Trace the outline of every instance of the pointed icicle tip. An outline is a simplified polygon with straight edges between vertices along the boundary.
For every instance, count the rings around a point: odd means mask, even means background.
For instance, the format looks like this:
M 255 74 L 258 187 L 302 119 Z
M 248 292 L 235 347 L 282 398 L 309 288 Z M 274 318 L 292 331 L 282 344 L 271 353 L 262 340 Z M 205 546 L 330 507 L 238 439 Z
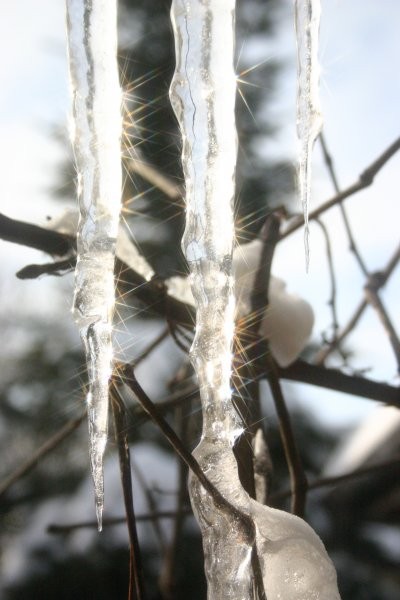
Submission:
M 95 504 L 96 515 L 98 524 L 98 532 L 102 531 L 102 519 L 104 504 L 104 478 L 103 459 L 107 438 L 107 434 L 102 433 L 95 435 L 92 431 L 90 436 L 91 444 L 90 452 L 91 456 L 91 469 L 94 486 Z
M 102 465 L 97 465 L 96 473 L 92 471 L 93 480 L 94 484 L 95 502 L 95 507 L 96 515 L 98 526 L 98 531 L 101 532 L 102 530 L 102 522 L 104 503 L 104 477 L 103 470 Z
M 96 514 L 98 526 L 98 532 L 101 532 L 103 527 L 102 516 L 103 518 L 103 502 L 96 497 Z

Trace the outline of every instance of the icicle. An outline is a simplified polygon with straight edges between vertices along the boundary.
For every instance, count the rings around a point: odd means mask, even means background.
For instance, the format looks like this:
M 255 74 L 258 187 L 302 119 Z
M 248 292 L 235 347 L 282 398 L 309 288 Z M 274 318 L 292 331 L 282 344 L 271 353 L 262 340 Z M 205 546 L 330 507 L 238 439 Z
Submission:
M 116 0 L 66 0 L 69 63 L 73 100 L 72 138 L 78 175 L 78 193 L 80 212 L 77 241 L 78 249 L 73 310 L 85 348 L 89 375 L 88 410 L 91 466 L 94 483 L 96 508 L 99 530 L 101 530 L 104 494 L 103 471 L 103 458 L 107 437 L 108 405 L 108 388 L 112 367 L 112 319 L 114 307 L 114 259 L 120 207 L 121 185 L 120 137 L 121 133 L 121 93 L 119 84 L 117 63 Z
M 236 135 L 234 113 L 236 78 L 233 68 L 234 22 L 235 0 L 172 0 L 171 15 L 175 34 L 176 68 L 170 91 L 171 101 L 180 125 L 183 141 L 182 159 L 186 185 L 187 219 L 183 247 L 191 272 L 191 285 L 196 308 L 196 333 L 191 356 L 198 377 L 203 411 L 203 429 L 201 441 L 193 453 L 207 476 L 229 502 L 254 520 L 256 535 L 256 546 L 261 566 L 267 600 L 339 600 L 335 571 L 320 539 L 306 523 L 297 517 L 262 505 L 251 499 L 241 486 L 232 447 L 235 440 L 242 431 L 241 422 L 232 404 L 230 386 L 234 307 L 232 276 L 233 218 L 232 206 L 236 155 Z M 202 532 L 209 600 L 253 600 L 255 592 L 251 564 L 252 544 L 238 522 L 216 508 L 211 498 L 193 476 L 190 483 L 191 502 Z
M 190 354 L 198 376 L 203 409 L 203 436 L 194 454 L 205 472 L 227 498 L 241 496 L 246 503 L 246 495 L 236 480 L 236 465 L 232 450 L 233 442 L 242 429 L 240 421 L 232 405 L 230 388 L 232 344 L 234 324 L 234 305 L 232 267 L 232 255 L 234 234 L 233 217 L 234 180 L 237 146 L 234 111 L 236 87 L 236 78 L 233 66 L 235 0 L 173 0 L 171 14 L 175 35 L 177 65 L 170 91 L 171 101 L 180 125 L 183 141 L 182 159 L 186 186 L 187 218 L 182 246 L 191 271 L 191 284 L 196 306 L 196 335 Z M 209 599 L 250 598 L 251 584 L 249 565 L 251 549 L 233 523 L 218 511 L 194 478 L 190 487 L 192 504 L 202 530 Z
M 310 257 L 309 242 L 309 224 L 308 217 L 311 189 L 311 166 L 313 145 L 322 128 L 322 118 L 320 109 L 319 90 L 319 77 L 320 71 L 318 57 L 318 48 L 320 13 L 321 13 L 320 0 L 295 0 L 295 21 L 297 44 L 298 76 L 297 81 L 297 134 L 300 142 L 298 173 L 300 198 L 304 214 L 305 226 L 304 238 L 306 259 L 306 269 L 308 270 Z

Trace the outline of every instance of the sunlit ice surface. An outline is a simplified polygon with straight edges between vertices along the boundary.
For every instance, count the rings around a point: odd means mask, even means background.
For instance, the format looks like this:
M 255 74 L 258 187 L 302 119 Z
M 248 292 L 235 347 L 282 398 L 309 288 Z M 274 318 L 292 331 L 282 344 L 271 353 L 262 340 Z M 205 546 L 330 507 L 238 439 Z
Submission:
M 89 427 L 91 468 L 94 482 L 96 510 L 99 528 L 101 530 L 104 495 L 103 470 L 103 456 L 107 438 L 108 406 L 108 389 L 112 368 L 112 321 L 114 309 L 114 260 L 119 219 L 122 180 L 120 143 L 121 135 L 121 93 L 118 74 L 117 59 L 116 1 L 110 0 L 67 0 L 67 24 L 68 50 L 73 109 L 71 132 L 78 175 L 78 196 L 80 211 L 77 241 L 78 252 L 75 283 L 75 292 L 73 310 L 85 348 L 89 378 L 89 391 L 87 396 Z

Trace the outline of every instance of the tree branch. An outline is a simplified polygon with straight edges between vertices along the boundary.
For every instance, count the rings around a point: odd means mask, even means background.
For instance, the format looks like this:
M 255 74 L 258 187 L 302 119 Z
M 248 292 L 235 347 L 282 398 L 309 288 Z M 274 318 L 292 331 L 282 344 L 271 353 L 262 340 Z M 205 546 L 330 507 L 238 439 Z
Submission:
M 0 213 L 0 239 L 46 252 L 51 255 L 64 256 L 75 249 L 75 240 L 68 236 L 55 231 L 10 218 Z
M 194 317 L 194 308 L 168 295 L 165 285 L 161 279 L 156 277 L 148 281 L 116 257 L 115 266 L 115 273 L 118 285 L 126 291 L 133 294 L 151 310 L 162 316 L 169 315 L 174 321 L 187 329 L 193 329 Z M 50 254 L 63 256 L 75 249 L 75 239 L 55 231 L 9 218 L 0 213 L 0 239 L 34 248 Z M 75 266 L 76 257 L 71 257 L 68 262 L 68 269 Z M 35 265 L 33 270 L 42 268 L 47 269 L 47 265 Z
M 119 394 L 116 384 L 110 386 L 111 402 L 111 406 L 114 419 L 115 435 L 118 448 L 121 478 L 129 539 L 130 558 L 129 563 L 129 583 L 128 600 L 142 600 L 145 598 L 142 566 L 140 548 L 137 532 L 133 499 L 129 444 L 128 445 L 126 415 L 123 401 Z
M 378 173 L 400 148 L 400 138 L 397 138 L 374 162 L 363 171 L 359 177 L 358 181 L 353 184 L 330 199 L 314 210 L 309 213 L 309 222 L 315 219 L 334 206 L 340 203 L 348 197 L 355 194 L 365 188 L 370 186 L 373 182 L 375 177 Z M 303 216 L 300 215 L 293 218 L 291 222 L 281 235 L 282 240 L 303 226 Z
M 64 426 L 51 437 L 22 465 L 7 477 L 0 483 L 0 497 L 15 483 L 30 472 L 42 458 L 48 454 L 53 450 L 66 438 L 79 427 L 86 415 L 86 413 L 78 418 L 67 422 Z
M 288 367 L 278 367 L 278 373 L 281 378 L 313 385 L 377 401 L 400 408 L 400 388 L 377 382 L 358 376 L 345 374 L 340 371 L 335 369 L 331 369 L 307 363 L 301 360 L 297 360 Z
M 352 480 L 379 472 L 388 467 L 391 467 L 400 462 L 400 456 L 398 455 L 384 461 L 380 462 L 376 464 L 362 467 L 351 472 L 336 476 L 320 478 L 310 483 L 309 482 L 308 490 L 313 490 L 342 484 Z M 271 495 L 271 500 L 276 501 L 284 499 L 290 496 L 291 490 L 285 490 L 279 491 Z
M 350 245 L 350 250 L 352 251 L 359 266 L 364 275 L 368 277 L 368 270 L 355 241 L 350 225 L 347 212 L 342 202 L 339 203 L 339 207 Z M 340 194 L 340 189 L 335 169 L 333 164 L 333 160 L 328 150 L 323 132 L 321 132 L 319 138 L 325 162 L 336 194 Z
M 314 364 L 318 365 L 322 365 L 331 352 L 336 349 L 339 345 L 355 327 L 362 315 L 368 305 L 367 299 L 364 297 L 359 304 L 347 324 L 337 336 L 335 340 L 332 340 L 328 346 L 320 349 L 314 358 Z M 400 245 L 399 245 L 389 260 L 384 270 L 371 275 L 375 291 L 383 287 L 389 279 L 400 260 Z

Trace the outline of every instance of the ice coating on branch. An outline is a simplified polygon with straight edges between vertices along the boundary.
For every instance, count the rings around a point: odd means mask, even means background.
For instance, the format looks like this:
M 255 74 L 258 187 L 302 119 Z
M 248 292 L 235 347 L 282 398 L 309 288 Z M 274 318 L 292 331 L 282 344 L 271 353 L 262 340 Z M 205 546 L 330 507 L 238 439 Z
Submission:
M 119 219 L 121 192 L 121 96 L 117 65 L 116 0 L 67 0 L 67 31 L 69 64 L 73 103 L 72 138 L 78 176 L 78 196 L 80 212 L 77 240 L 78 253 L 75 280 L 75 292 L 73 310 L 85 348 L 89 380 L 89 391 L 87 397 L 91 466 L 94 483 L 96 510 L 99 527 L 101 531 L 104 494 L 103 471 L 103 458 L 107 437 L 108 407 L 108 388 L 112 367 L 112 320 L 114 308 L 114 258 Z
M 201 440 L 194 454 L 208 478 L 231 504 L 251 518 L 255 527 L 255 539 L 249 539 L 249 533 L 235 516 L 219 510 L 194 476 L 190 481 L 191 502 L 202 532 L 209 600 L 254 600 L 256 593 L 252 567 L 252 551 L 256 549 L 261 565 L 263 583 L 268 600 L 339 600 L 335 570 L 320 539 L 304 521 L 292 515 L 266 507 L 251 499 L 240 484 L 232 446 L 243 428 L 231 401 L 231 349 L 234 325 L 234 307 L 232 253 L 234 232 L 232 208 L 236 154 L 236 135 L 234 114 L 236 79 L 233 68 L 234 24 L 234 0 L 172 0 L 171 15 L 175 34 L 176 68 L 170 91 L 171 101 L 180 125 L 183 143 L 182 158 L 186 186 L 187 218 L 183 247 L 191 272 L 191 286 L 196 309 L 196 333 L 191 353 L 199 383 L 203 413 L 203 430 Z
M 294 515 L 263 505 L 249 497 L 242 487 L 237 474 L 236 462 L 231 449 L 225 446 L 220 446 L 217 453 L 212 442 L 206 441 L 193 452 L 197 459 L 203 458 L 206 475 L 234 506 L 251 517 L 256 527 L 256 546 L 261 565 L 264 589 L 268 600 L 340 600 L 335 569 L 320 538 L 305 521 Z M 191 489 L 192 505 L 195 507 L 202 530 L 205 564 L 208 582 L 208 598 L 214 600 L 254 600 L 253 591 L 242 586 L 251 572 L 250 557 L 243 533 L 237 523 L 218 512 L 201 487 L 192 478 Z
M 311 189 L 311 174 L 312 152 L 315 141 L 322 128 L 322 120 L 319 95 L 319 83 L 320 69 L 318 57 L 320 15 L 321 11 L 320 0 L 295 0 L 295 24 L 297 44 L 297 62 L 298 66 L 297 83 L 297 133 L 300 145 L 299 154 L 298 174 L 300 199 L 304 213 L 305 227 L 304 237 L 306 258 L 306 267 L 308 271 L 310 255 L 309 244 L 309 226 L 308 217 Z
M 147 280 L 149 280 L 155 275 L 154 271 L 145 258 L 140 252 L 138 247 L 133 240 L 125 225 L 120 221 L 119 226 L 116 247 L 116 256 L 130 268 Z M 50 223 L 46 222 L 46 226 L 52 229 L 73 237 L 76 233 L 79 219 L 79 214 L 78 209 L 71 209 L 69 208 L 55 218 L 52 218 Z

